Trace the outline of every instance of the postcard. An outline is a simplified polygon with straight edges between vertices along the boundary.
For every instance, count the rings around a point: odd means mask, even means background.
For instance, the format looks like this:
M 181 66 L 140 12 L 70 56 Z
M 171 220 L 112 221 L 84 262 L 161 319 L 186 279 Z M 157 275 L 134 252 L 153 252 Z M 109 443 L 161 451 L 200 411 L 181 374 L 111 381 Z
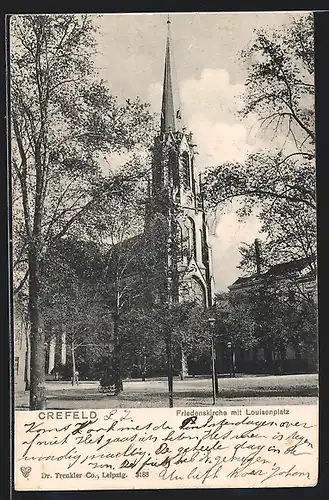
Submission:
M 81 490 L 278 487 L 316 486 L 318 478 L 318 376 L 316 195 L 313 14 L 309 12 L 281 12 L 134 14 L 14 14 L 9 18 L 8 77 L 9 162 L 11 223 L 12 313 L 14 417 L 13 421 L 15 490 Z

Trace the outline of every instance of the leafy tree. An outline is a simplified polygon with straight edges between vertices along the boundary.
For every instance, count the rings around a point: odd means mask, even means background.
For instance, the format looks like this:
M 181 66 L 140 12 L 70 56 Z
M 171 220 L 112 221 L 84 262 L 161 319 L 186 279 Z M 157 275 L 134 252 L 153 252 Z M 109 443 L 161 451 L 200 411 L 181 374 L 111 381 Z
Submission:
M 85 283 L 76 281 L 71 283 L 71 287 L 70 294 L 66 296 L 62 293 L 59 301 L 55 301 L 44 310 L 43 319 L 46 329 L 47 334 L 46 338 L 52 335 L 65 332 L 65 346 L 69 351 L 70 362 L 72 370 L 71 379 L 74 386 L 76 383 L 76 372 L 78 368 L 76 361 L 76 355 L 84 348 L 90 346 L 99 346 L 101 341 L 104 350 L 110 346 L 109 324 L 104 321 L 108 316 L 106 309 L 101 304 L 93 302 L 93 296 L 92 291 L 88 290 Z
M 308 349 L 314 352 L 317 336 L 316 329 L 316 311 L 311 300 L 297 292 L 294 283 L 284 282 L 271 277 L 262 278 L 261 284 L 254 290 L 249 298 L 253 304 L 252 314 L 257 322 L 257 330 L 260 341 L 260 346 L 264 348 L 266 357 L 270 370 L 274 370 L 274 356 L 279 360 L 279 369 L 282 369 L 282 363 L 284 360 L 287 347 L 292 347 L 298 358 L 303 350 L 304 354 Z
M 174 357 L 178 355 L 176 348 L 178 344 L 174 339 L 175 331 L 180 328 L 185 314 L 183 305 L 178 304 L 178 292 L 182 279 L 183 271 L 179 270 L 177 264 L 177 250 L 179 243 L 176 232 L 176 213 L 167 214 L 168 200 L 163 206 L 165 214 L 155 211 L 148 220 L 147 206 L 145 228 L 141 227 L 145 219 L 145 210 L 140 210 L 144 203 L 135 195 L 122 204 L 116 204 L 110 215 L 115 225 L 106 222 L 108 240 L 110 241 L 105 279 L 108 284 L 108 299 L 111 304 L 113 315 L 114 337 L 113 367 L 117 393 L 120 389 L 122 372 L 121 367 L 124 357 L 131 360 L 127 348 L 128 344 L 133 351 L 140 353 L 139 360 L 149 358 L 155 364 L 154 348 L 165 346 L 169 365 Z M 140 323 L 140 317 L 144 318 L 144 325 L 138 337 L 135 332 L 131 334 L 136 340 L 129 340 L 129 324 L 135 316 L 136 313 L 136 323 Z M 182 363 L 185 349 L 188 344 L 184 342 L 180 331 L 180 339 L 179 346 Z M 159 342 L 157 346 L 146 339 L 158 332 Z M 153 351 L 146 351 L 145 341 Z M 132 316 L 128 313 L 132 309 Z M 163 313 L 167 319 L 162 318 Z
M 300 17 L 284 28 L 271 32 L 264 29 L 257 31 L 249 46 L 242 54 L 242 59 L 247 66 L 248 74 L 246 82 L 245 103 L 242 113 L 244 117 L 254 115 L 259 120 L 263 134 L 284 135 L 286 140 L 280 149 L 263 149 L 250 154 L 244 163 L 229 162 L 209 169 L 205 178 L 206 195 L 208 204 L 214 210 L 225 210 L 234 200 L 238 207 L 238 213 L 241 217 L 248 216 L 253 210 L 262 223 L 262 232 L 266 235 L 271 263 L 288 259 L 315 256 L 316 236 L 315 152 L 314 109 L 313 16 L 309 15 Z
M 40 265 L 46 249 L 68 233 L 79 232 L 79 225 L 82 220 L 88 225 L 88 213 L 96 206 L 106 190 L 115 189 L 113 176 L 104 181 L 99 161 L 105 154 L 124 149 L 131 149 L 142 142 L 150 127 L 151 121 L 147 106 L 137 101 L 128 101 L 123 106 L 108 93 L 104 82 L 98 81 L 92 63 L 91 56 L 95 48 L 93 36 L 94 28 L 91 18 L 86 15 L 57 15 L 49 16 L 40 15 L 12 16 L 10 26 L 11 48 L 10 54 L 12 147 L 13 211 L 14 263 L 21 267 L 16 269 L 15 290 L 20 290 L 27 284 L 28 303 L 31 329 L 31 368 L 30 409 L 39 409 L 45 407 L 44 360 L 44 332 L 41 326 L 40 305 Z
M 305 158 L 301 159 L 293 156 L 287 157 L 283 152 L 273 153 L 265 151 L 250 154 L 244 164 L 236 163 L 228 163 L 208 170 L 205 180 L 206 194 L 210 208 L 216 208 L 231 202 L 235 199 L 240 203 L 240 215 L 249 215 L 251 210 L 259 204 L 266 207 L 273 216 L 278 205 L 282 202 L 314 211 L 316 207 L 315 194 L 315 177 L 314 162 Z
M 141 266 L 145 250 L 143 234 L 143 212 L 137 197 L 133 195 L 127 200 L 113 199 L 108 210 L 103 213 L 101 223 L 105 224 L 103 232 L 103 247 L 105 251 L 103 255 L 104 267 L 100 285 L 107 290 L 101 293 L 107 303 L 112 316 L 113 330 L 112 374 L 114 378 L 116 393 L 120 392 L 122 385 L 121 354 L 121 316 L 132 304 L 140 299 L 145 289 Z
M 101 347 L 108 350 L 111 338 L 109 318 L 110 314 L 108 306 L 101 300 L 96 300 L 96 292 L 99 278 L 102 271 L 102 265 L 97 244 L 90 242 L 80 242 L 68 238 L 60 241 L 46 253 L 40 268 L 40 278 L 42 283 L 40 303 L 45 331 L 45 340 L 49 342 L 56 338 L 65 342 L 69 357 L 68 363 L 72 370 L 71 379 L 75 384 L 76 355 L 82 353 L 88 346 Z M 58 359 L 55 359 L 55 371 L 61 371 L 64 367 L 58 367 Z
M 276 369 L 274 363 L 274 358 L 279 359 L 279 370 L 284 362 L 287 348 L 292 346 L 298 359 L 303 353 L 316 353 L 317 332 L 316 317 L 316 312 L 310 300 L 296 292 L 292 282 L 278 282 L 275 278 L 262 275 L 255 281 L 253 286 L 223 294 L 217 294 L 214 309 L 216 320 L 216 328 L 220 341 L 224 344 L 231 340 L 235 348 L 245 351 L 262 348 L 264 349 L 268 372 L 272 372 Z
M 122 315 L 121 337 L 121 354 L 123 361 L 123 368 L 126 373 L 135 373 L 144 380 L 147 376 L 154 373 L 166 373 L 168 368 L 167 363 L 167 354 L 168 344 L 170 344 L 170 354 L 174 372 L 182 375 L 182 352 L 191 361 L 197 361 L 203 357 L 210 357 L 211 339 L 207 320 L 209 313 L 192 302 L 182 302 L 170 305 L 160 303 L 151 307 L 135 308 Z
M 255 317 L 253 315 L 253 309 L 252 299 L 248 293 L 241 292 L 235 294 L 225 293 L 217 294 L 215 298 L 214 307 L 214 313 L 216 320 L 216 328 L 219 342 L 225 345 L 230 341 L 237 347 L 243 350 L 248 350 L 257 346 L 259 342 L 257 335 L 257 326 Z
M 120 341 L 120 349 L 122 360 L 122 368 L 123 372 L 132 376 L 136 376 L 145 380 L 148 375 L 155 373 L 166 373 L 166 367 L 165 344 L 160 325 L 155 320 L 155 313 L 154 309 L 134 308 L 124 314 L 122 318 Z
M 271 268 L 274 264 L 282 264 L 283 259 L 291 267 L 278 279 L 282 278 L 287 291 L 291 291 L 308 303 L 309 307 L 315 310 L 317 309 L 314 299 L 314 294 L 309 295 L 309 293 L 303 289 L 303 278 L 307 275 L 309 279 L 316 280 L 316 262 L 314 256 L 315 252 L 307 252 L 307 247 L 304 256 L 302 251 L 300 254 L 296 253 L 296 249 L 289 245 L 290 242 L 284 241 L 283 237 L 285 234 L 283 230 L 282 233 L 277 233 L 274 239 L 267 242 L 258 243 L 260 249 L 259 254 L 260 273 L 258 273 L 257 266 L 257 259 L 255 249 L 255 244 L 249 245 L 245 243 L 240 248 L 241 259 L 238 268 L 241 269 L 244 275 L 252 279 L 258 278 L 265 279 L 270 279 L 272 273 Z M 311 234 L 305 233 L 305 245 L 309 242 L 315 244 Z M 282 238 L 280 250 L 278 252 L 277 242 L 280 237 Z M 275 280 L 275 275 L 271 277 Z M 290 231 L 293 231 L 293 226 Z
M 314 157 L 314 144 L 315 140 L 314 121 L 315 116 L 314 107 L 314 37 L 313 14 L 297 16 L 291 23 L 283 28 L 269 32 L 264 29 L 258 30 L 246 50 L 242 51 L 242 61 L 248 65 L 248 74 L 246 82 L 245 106 L 242 113 L 246 116 L 253 112 L 258 115 L 263 126 L 270 127 L 276 133 L 285 130 L 288 137 L 295 142 L 296 151 L 301 155 L 304 150 Z
M 269 255 L 267 259 L 271 264 L 279 263 L 279 261 L 291 261 L 303 258 L 308 262 L 309 269 L 314 275 L 315 271 L 316 245 L 317 234 L 316 219 L 316 214 L 314 210 L 306 209 L 300 204 L 292 204 L 284 202 L 278 205 L 275 210 L 275 214 L 271 221 L 269 214 L 263 213 L 261 215 L 263 223 L 262 232 L 268 235 L 266 249 Z
M 176 332 L 177 345 L 181 347 L 186 356 L 189 361 L 198 362 L 201 358 L 210 356 L 211 340 L 211 334 L 208 323 L 208 319 L 210 312 L 206 310 L 197 303 L 193 302 L 180 303 L 178 307 L 182 309 L 181 313 L 182 319 Z
M 121 391 L 122 377 L 136 361 L 140 364 L 145 357 L 143 353 L 147 346 L 147 357 L 149 366 L 156 369 L 156 357 L 163 361 L 157 364 L 160 371 L 165 359 L 161 353 L 161 345 L 165 346 L 163 335 L 164 329 L 158 331 L 161 321 L 155 319 L 157 308 L 155 304 L 158 294 L 159 278 L 163 278 L 164 262 L 160 256 L 165 257 L 167 238 L 165 228 L 158 221 L 144 233 L 144 202 L 143 191 L 133 183 L 125 185 L 124 193 L 105 193 L 97 208 L 89 216 L 92 231 L 98 232 L 95 242 L 76 240 L 74 236 L 58 242 L 55 246 L 48 250 L 47 259 L 43 261 L 42 271 L 43 291 L 45 295 L 43 313 L 45 317 L 57 317 L 57 322 L 66 330 L 67 344 L 71 346 L 71 351 L 74 356 L 73 346 L 83 347 L 90 343 L 90 348 L 103 364 L 103 368 L 115 383 L 117 393 Z M 100 318 L 107 320 L 107 328 L 102 326 L 107 335 L 100 329 Z M 52 333 L 51 323 L 48 321 L 48 331 Z M 153 335 L 157 330 L 160 335 Z

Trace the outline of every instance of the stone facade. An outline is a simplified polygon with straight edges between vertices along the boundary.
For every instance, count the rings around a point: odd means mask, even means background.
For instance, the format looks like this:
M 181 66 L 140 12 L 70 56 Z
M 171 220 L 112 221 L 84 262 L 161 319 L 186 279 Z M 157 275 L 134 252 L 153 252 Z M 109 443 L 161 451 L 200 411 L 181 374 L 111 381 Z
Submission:
M 200 177 L 197 178 L 195 162 L 196 156 L 192 133 L 187 131 L 183 124 L 181 112 L 174 99 L 174 90 L 171 75 L 172 60 L 170 34 L 170 25 L 168 21 L 168 32 L 165 59 L 164 78 L 162 101 L 161 128 L 160 133 L 154 140 L 154 146 L 150 200 L 146 221 L 146 231 L 159 214 L 168 222 L 168 238 L 171 244 L 177 247 L 169 256 L 168 265 L 171 269 L 176 283 L 176 290 L 172 289 L 172 298 L 179 300 L 194 300 L 206 307 L 212 306 L 213 280 L 211 264 L 211 252 L 208 241 L 208 228 L 204 209 L 202 189 Z

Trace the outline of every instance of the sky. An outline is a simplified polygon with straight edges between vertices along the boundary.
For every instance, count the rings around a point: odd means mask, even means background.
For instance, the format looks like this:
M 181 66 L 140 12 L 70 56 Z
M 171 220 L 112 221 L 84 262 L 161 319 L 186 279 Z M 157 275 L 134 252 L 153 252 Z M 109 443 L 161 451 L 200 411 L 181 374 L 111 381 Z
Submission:
M 264 28 L 272 30 L 291 22 L 292 16 L 305 15 L 307 13 L 217 13 L 213 14 L 199 13 L 170 14 L 173 63 L 174 67 L 174 84 L 177 88 L 176 99 L 179 104 L 184 122 L 188 131 L 192 131 L 198 153 L 196 164 L 197 172 L 204 172 L 207 167 L 221 164 L 226 161 L 244 161 L 248 154 L 261 148 L 279 146 L 283 137 L 268 138 L 259 131 L 257 116 L 252 116 L 242 120 L 238 113 L 242 106 L 247 71 L 240 58 L 240 53 L 249 43 L 255 29 Z M 121 100 L 139 97 L 142 101 L 150 103 L 152 112 L 160 113 L 165 47 L 167 32 L 167 14 L 110 14 L 94 19 L 99 28 L 96 38 L 98 44 L 95 65 L 101 77 L 107 82 L 110 92 Z M 210 242 L 212 249 L 215 292 L 223 291 L 238 278 L 241 272 L 237 267 L 239 260 L 239 247 L 242 242 L 250 243 L 259 236 L 260 224 L 255 214 L 242 222 L 238 220 L 233 205 L 230 210 L 217 216 L 217 223 L 211 225 Z M 114 164 L 119 158 L 113 158 Z

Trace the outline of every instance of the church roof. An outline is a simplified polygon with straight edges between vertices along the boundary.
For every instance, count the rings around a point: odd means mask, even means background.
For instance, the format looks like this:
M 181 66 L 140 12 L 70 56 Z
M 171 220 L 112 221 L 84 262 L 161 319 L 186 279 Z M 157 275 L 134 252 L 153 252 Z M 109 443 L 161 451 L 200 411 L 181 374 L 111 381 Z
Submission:
M 170 25 L 170 21 L 168 18 L 167 24 L 168 28 L 165 58 L 164 76 L 163 89 L 162 104 L 161 119 L 161 132 L 166 133 L 175 131 L 175 115 L 173 94 L 172 75 L 171 48 Z

